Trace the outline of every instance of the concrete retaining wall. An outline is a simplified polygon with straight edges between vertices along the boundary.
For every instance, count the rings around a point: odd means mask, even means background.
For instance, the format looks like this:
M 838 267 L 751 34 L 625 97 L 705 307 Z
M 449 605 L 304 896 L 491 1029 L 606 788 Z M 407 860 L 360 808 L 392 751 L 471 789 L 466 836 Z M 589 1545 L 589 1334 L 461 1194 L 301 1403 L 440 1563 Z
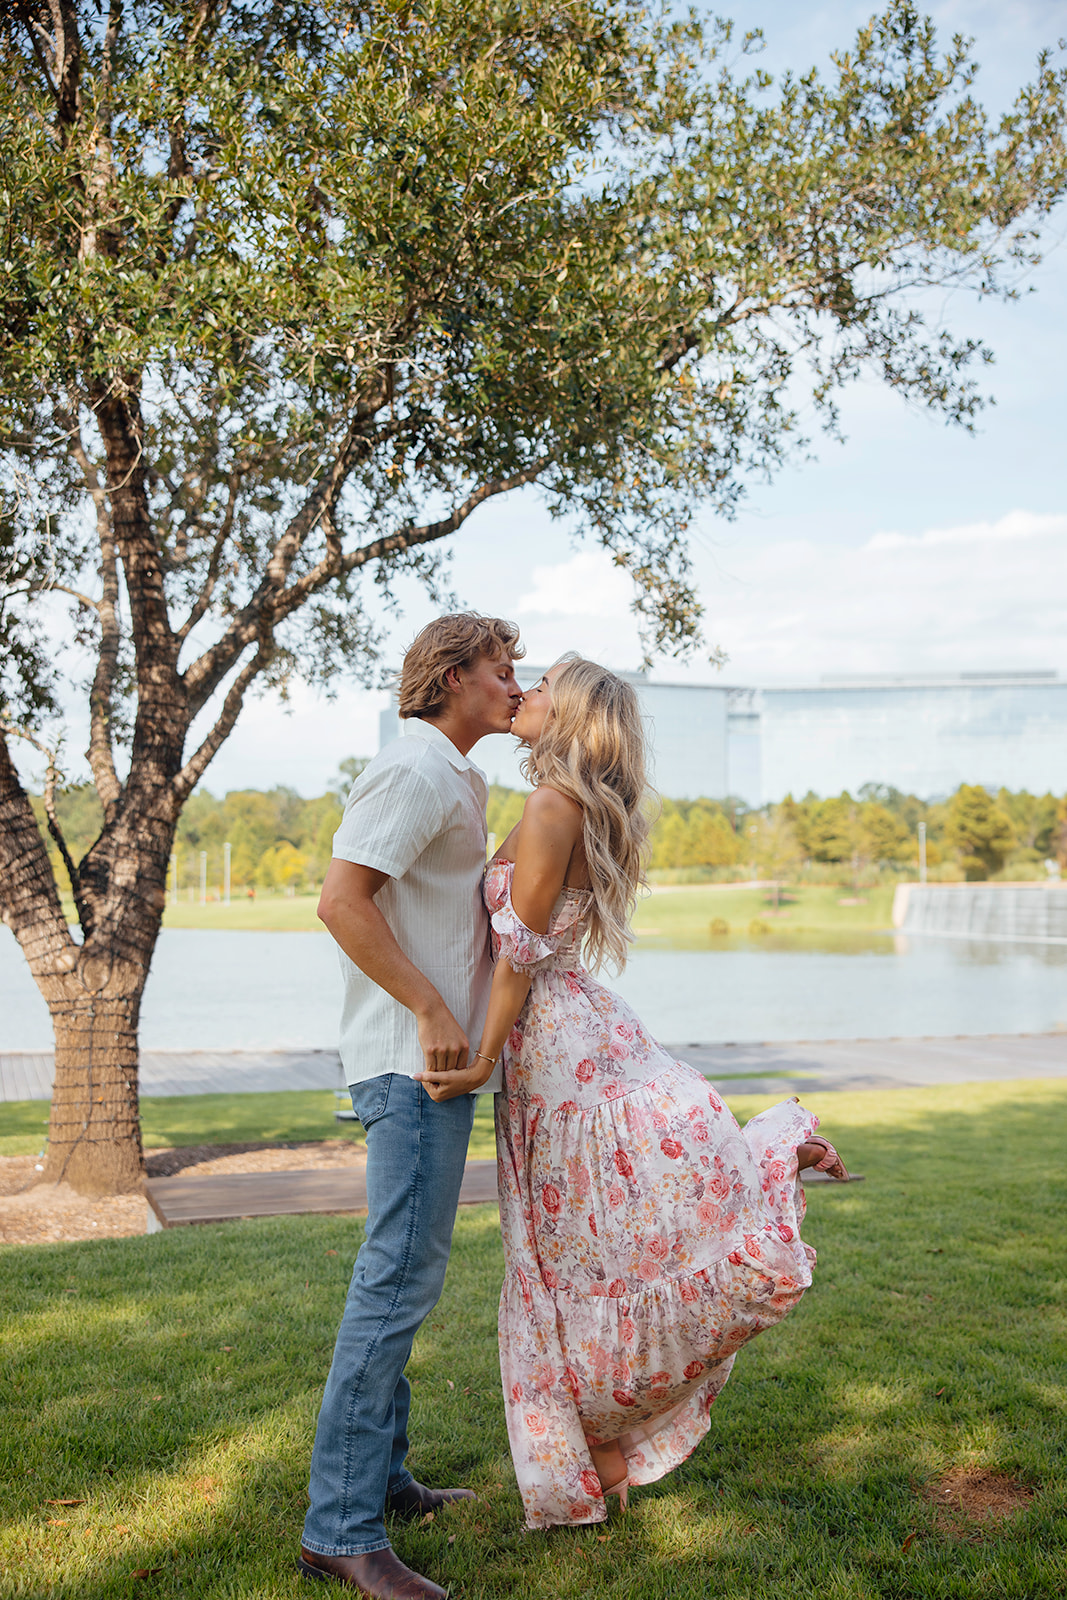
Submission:
M 1031 942 L 1067 944 L 1067 885 L 1057 885 L 972 884 L 906 884 L 898 886 L 894 898 L 893 925 L 905 933 L 1009 942 Z

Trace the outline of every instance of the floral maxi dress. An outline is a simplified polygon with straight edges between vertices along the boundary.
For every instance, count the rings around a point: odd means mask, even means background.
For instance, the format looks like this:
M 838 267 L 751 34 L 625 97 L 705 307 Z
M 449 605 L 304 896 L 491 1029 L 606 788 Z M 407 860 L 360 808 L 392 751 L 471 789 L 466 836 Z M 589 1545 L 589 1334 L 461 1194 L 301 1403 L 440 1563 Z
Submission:
M 804 1208 L 795 1151 L 819 1123 L 793 1099 L 758 1114 L 742 1130 L 706 1078 L 664 1052 L 620 998 L 593 980 L 579 959 L 590 893 L 566 888 L 557 901 L 545 936 L 531 931 L 517 918 L 510 900 L 511 862 L 493 862 L 485 886 L 497 958 L 532 976 L 532 988 L 504 1049 L 505 1092 L 497 1097 L 496 1121 L 501 1217 L 506 1269 L 499 1310 L 500 1358 L 510 1444 L 529 1527 L 602 1521 L 607 1510 L 586 1441 L 622 1443 L 632 1485 L 654 1482 L 687 1458 L 708 1429 L 710 1406 L 724 1386 L 740 1345 L 783 1318 L 810 1285 L 815 1253 L 798 1236 Z

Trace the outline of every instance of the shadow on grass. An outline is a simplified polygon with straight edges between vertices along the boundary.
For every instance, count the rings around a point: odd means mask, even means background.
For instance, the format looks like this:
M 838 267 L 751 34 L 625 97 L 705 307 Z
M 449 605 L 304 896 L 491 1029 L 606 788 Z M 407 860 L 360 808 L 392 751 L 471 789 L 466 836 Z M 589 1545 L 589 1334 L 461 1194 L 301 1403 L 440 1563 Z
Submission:
M 707 1596 L 752 1600 L 807 1591 L 829 1597 L 1045 1596 L 1062 1593 L 1067 1572 L 1063 1454 L 1067 1436 L 1062 1248 L 1065 1201 L 1062 1155 L 1067 1085 L 1033 1084 L 819 1098 L 826 1129 L 869 1178 L 865 1185 L 810 1194 L 806 1235 L 821 1253 L 815 1287 L 792 1318 L 742 1352 L 701 1446 L 674 1475 L 635 1495 L 628 1515 L 594 1528 L 524 1535 L 500 1407 L 495 1328 L 501 1257 L 494 1208 L 461 1212 L 446 1292 L 413 1353 L 412 1468 L 431 1482 L 470 1482 L 482 1499 L 394 1535 L 403 1559 L 467 1596 Z M 171 1232 L 143 1239 L 4 1251 L 0 1256 L 6 1418 L 0 1433 L 0 1476 L 9 1484 L 0 1536 L 7 1593 L 97 1600 L 143 1591 L 132 1571 L 158 1568 L 150 1587 L 155 1596 L 260 1596 L 301 1592 L 294 1568 L 315 1414 L 361 1226 L 353 1220 L 292 1218 Z M 920 1488 L 950 1467 L 975 1465 L 1039 1486 L 1033 1506 L 1000 1533 L 972 1542 L 940 1530 Z

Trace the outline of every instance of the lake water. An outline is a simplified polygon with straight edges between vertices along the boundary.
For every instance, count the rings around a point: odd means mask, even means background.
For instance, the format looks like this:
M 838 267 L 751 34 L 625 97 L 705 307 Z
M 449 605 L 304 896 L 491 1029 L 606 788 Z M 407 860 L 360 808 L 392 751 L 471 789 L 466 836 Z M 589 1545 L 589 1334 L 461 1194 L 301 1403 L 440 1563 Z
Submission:
M 885 935 L 793 948 L 733 944 L 719 950 L 637 949 L 617 988 L 641 1015 L 651 1032 L 666 1042 L 713 1043 L 1041 1032 L 1067 1027 L 1067 946 L 1003 945 Z M 165 930 L 161 935 L 143 1004 L 141 1043 L 153 1049 L 295 1049 L 335 1047 L 340 1003 L 340 980 L 334 948 L 328 934 Z M 0 1051 L 49 1049 L 52 1043 L 48 1015 L 9 930 L 0 928 Z

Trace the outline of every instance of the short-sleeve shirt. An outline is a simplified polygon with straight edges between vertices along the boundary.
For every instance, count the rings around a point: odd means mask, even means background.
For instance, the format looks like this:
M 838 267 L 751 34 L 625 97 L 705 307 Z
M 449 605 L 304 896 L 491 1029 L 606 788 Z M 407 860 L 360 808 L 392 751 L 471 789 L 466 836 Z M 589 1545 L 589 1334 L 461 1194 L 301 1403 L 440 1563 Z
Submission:
M 414 717 L 405 722 L 403 736 L 379 751 L 355 782 L 333 844 L 333 856 L 386 873 L 388 878 L 375 900 L 402 951 L 434 985 L 476 1049 L 488 1004 L 492 973 L 488 918 L 480 889 L 486 856 L 486 805 L 488 790 L 485 776 L 434 724 Z M 414 1014 L 377 985 L 338 946 L 344 985 L 340 1046 L 341 1064 L 350 1085 L 391 1071 L 411 1077 L 424 1066 Z M 501 1088 L 499 1066 L 482 1090 L 493 1093 Z

